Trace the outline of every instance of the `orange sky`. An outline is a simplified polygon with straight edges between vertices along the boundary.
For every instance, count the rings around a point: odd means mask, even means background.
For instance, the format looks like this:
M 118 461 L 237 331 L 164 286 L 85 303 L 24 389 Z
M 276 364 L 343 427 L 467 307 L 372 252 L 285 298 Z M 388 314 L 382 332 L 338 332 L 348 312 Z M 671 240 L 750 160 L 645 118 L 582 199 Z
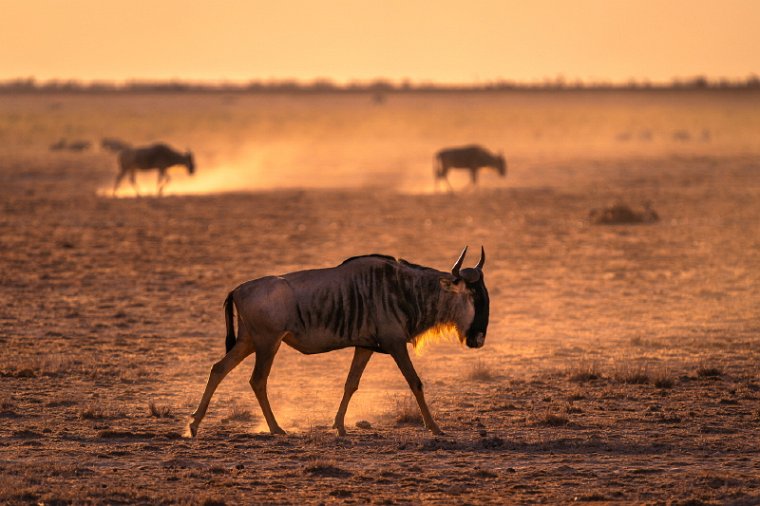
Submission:
M 748 0 L 467 0 L 272 0 L 268 1 L 114 0 L 0 0 L 0 79 L 25 77 L 91 80 L 162 79 L 247 81 L 252 79 L 329 78 L 339 82 L 380 77 L 451 83 L 480 82 L 497 79 L 535 81 L 562 75 L 567 79 L 626 81 L 630 78 L 660 81 L 703 74 L 712 77 L 742 78 L 760 71 L 757 49 L 760 45 L 760 1 Z

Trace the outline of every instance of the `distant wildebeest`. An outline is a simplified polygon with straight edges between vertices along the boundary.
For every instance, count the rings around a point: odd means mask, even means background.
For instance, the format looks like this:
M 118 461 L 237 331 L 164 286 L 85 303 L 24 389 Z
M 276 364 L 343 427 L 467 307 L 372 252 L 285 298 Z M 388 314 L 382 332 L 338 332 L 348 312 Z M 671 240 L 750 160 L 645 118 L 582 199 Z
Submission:
M 495 169 L 501 177 L 505 177 L 507 170 L 507 164 L 501 153 L 494 155 L 484 148 L 478 145 L 470 145 L 466 146 L 458 147 L 444 149 L 435 154 L 434 169 L 436 188 L 437 190 L 439 180 L 444 180 L 448 185 L 449 189 L 453 190 L 447 176 L 450 169 L 465 169 L 470 171 L 471 181 L 472 185 L 477 184 L 478 170 L 484 167 L 490 167 Z
M 56 142 L 52 144 L 49 146 L 49 150 L 53 151 L 57 151 L 65 149 L 67 144 L 66 143 L 66 139 L 62 138 Z
M 126 149 L 131 148 L 130 144 L 116 138 L 102 138 L 101 141 L 101 148 L 114 153 L 118 153 Z
M 91 147 L 92 143 L 90 141 L 82 140 L 76 140 L 69 142 L 66 146 L 66 148 L 71 151 L 81 152 L 82 151 L 87 150 Z
M 171 167 L 177 165 L 182 165 L 187 168 L 188 174 L 192 175 L 195 170 L 193 155 L 189 151 L 183 154 L 176 151 L 165 144 L 160 143 L 144 147 L 134 148 L 125 148 L 118 153 L 119 172 L 114 185 L 113 191 L 114 195 L 123 177 L 128 174 L 136 193 L 139 194 L 135 178 L 137 171 L 158 170 L 157 188 L 160 196 L 163 191 L 164 187 L 170 180 L 167 170 Z
M 407 348 L 407 343 L 418 344 L 433 335 L 451 331 L 470 348 L 480 348 L 485 341 L 489 315 L 489 299 L 483 276 L 485 254 L 482 248 L 479 263 L 473 268 L 461 268 L 466 252 L 465 247 L 450 273 L 417 265 L 385 255 L 369 255 L 349 258 L 337 267 L 294 272 L 280 276 L 269 276 L 243 283 L 229 293 L 224 304 L 227 355 L 213 366 L 201 400 L 188 425 L 189 435 L 195 435 L 217 387 L 224 377 L 244 359 L 255 351 L 255 366 L 250 383 L 272 434 L 284 434 L 272 412 L 266 392 L 267 380 L 275 356 L 282 342 L 305 354 L 316 354 L 349 347 L 355 348 L 344 392 L 333 426 L 341 436 L 345 434 L 344 419 L 351 396 L 358 388 L 360 378 L 372 354 L 377 352 L 391 355 L 408 383 L 416 399 L 427 428 L 435 434 L 441 433 L 430 412 L 424 398 L 422 384 L 412 364 Z M 238 333 L 236 338 L 233 321 L 235 307 L 237 311 Z
M 62 138 L 60 140 L 53 144 L 48 147 L 52 151 L 58 151 L 66 149 L 71 151 L 80 152 L 89 149 L 91 146 L 91 142 L 84 140 L 77 140 L 69 142 L 66 139 Z

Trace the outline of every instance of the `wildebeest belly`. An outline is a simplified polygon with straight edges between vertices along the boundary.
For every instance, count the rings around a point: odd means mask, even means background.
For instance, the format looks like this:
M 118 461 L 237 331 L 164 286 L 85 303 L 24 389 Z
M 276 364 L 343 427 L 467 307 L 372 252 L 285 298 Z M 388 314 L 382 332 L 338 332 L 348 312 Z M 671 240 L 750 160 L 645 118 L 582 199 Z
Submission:
M 378 349 L 378 343 L 374 338 L 357 336 L 355 337 L 342 337 L 337 335 L 329 329 L 325 328 L 313 328 L 308 330 L 294 331 L 290 331 L 283 341 L 288 345 L 300 352 L 306 354 L 315 354 L 322 353 L 349 347 L 362 347 L 372 349 Z

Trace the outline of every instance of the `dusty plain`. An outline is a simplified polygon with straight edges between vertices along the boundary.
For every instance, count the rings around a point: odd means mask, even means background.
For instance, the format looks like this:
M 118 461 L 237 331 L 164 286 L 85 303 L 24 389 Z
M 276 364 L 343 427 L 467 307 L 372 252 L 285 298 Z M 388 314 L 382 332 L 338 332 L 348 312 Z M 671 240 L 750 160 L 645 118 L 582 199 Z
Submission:
M 486 177 L 480 189 L 438 195 L 405 180 L 403 189 L 382 183 L 394 171 L 347 183 L 325 173 L 326 183 L 310 184 L 316 177 L 242 191 L 202 192 L 202 188 L 165 197 L 111 198 L 107 191 L 114 174 L 113 155 L 96 149 L 82 153 L 50 153 L 46 147 L 66 132 L 95 140 L 110 133 L 137 140 L 162 137 L 136 127 L 156 115 L 195 114 L 192 131 L 161 118 L 170 138 L 190 138 L 194 148 L 203 150 L 202 129 L 221 138 L 225 115 L 217 112 L 238 100 L 200 97 L 194 110 L 154 97 L 159 107 L 142 107 L 122 98 L 25 96 L 0 100 L 0 356 L 0 502 L 8 504 L 334 504 L 476 504 L 605 502 L 660 504 L 759 504 L 760 495 L 760 157 L 753 146 L 736 149 L 722 141 L 720 123 L 705 137 L 698 112 L 691 119 L 700 149 L 631 147 L 621 119 L 605 138 L 610 147 L 598 157 L 523 148 L 505 181 Z M 491 294 L 491 322 L 485 348 L 471 351 L 454 342 L 434 345 L 412 356 L 444 436 L 432 436 L 419 424 L 405 382 L 388 356 L 374 355 L 347 414 L 348 437 L 338 438 L 330 428 L 351 358 L 351 350 L 307 357 L 283 346 L 269 381 L 270 400 L 287 436 L 269 436 L 248 382 L 253 362 L 251 356 L 222 382 L 196 439 L 182 438 L 186 418 L 198 402 L 210 368 L 224 353 L 223 300 L 230 289 L 247 278 L 337 264 L 350 255 L 379 252 L 447 270 L 464 244 L 487 248 L 486 280 Z M 655 224 L 598 226 L 589 222 L 589 210 L 620 201 L 636 206 L 650 200 L 661 219 Z M 430 149 L 418 157 L 392 162 L 430 182 Z M 395 137 L 378 141 L 361 125 L 348 136 L 364 136 L 374 164 Z M 757 133 L 758 97 L 752 96 L 738 106 Z M 210 149 L 199 156 L 198 177 L 221 155 Z M 109 131 L 94 119 L 102 103 L 116 123 Z M 445 137 L 418 122 L 418 139 Z M 651 129 L 669 140 L 679 126 Z M 313 127 L 302 117 L 302 130 L 287 124 L 294 137 Z M 479 131 L 464 115 L 469 135 Z M 182 189 L 181 169 L 173 184 Z

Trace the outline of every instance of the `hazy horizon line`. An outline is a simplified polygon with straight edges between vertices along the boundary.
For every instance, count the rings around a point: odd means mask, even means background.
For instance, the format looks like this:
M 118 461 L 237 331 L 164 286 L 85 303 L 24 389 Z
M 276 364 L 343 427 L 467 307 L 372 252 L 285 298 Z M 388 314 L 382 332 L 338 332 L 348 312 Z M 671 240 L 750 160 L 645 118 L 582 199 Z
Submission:
M 504 79 L 496 79 L 487 81 L 457 83 L 440 81 L 381 78 L 348 80 L 342 82 L 326 78 L 303 79 L 287 78 L 252 79 L 248 80 L 206 80 L 173 78 L 169 79 L 143 79 L 139 78 L 119 80 L 53 79 L 38 80 L 34 77 L 19 77 L 0 80 L 0 92 L 43 92 L 47 91 L 74 92 L 123 92 L 160 91 L 191 92 L 195 91 L 264 92 L 270 91 L 307 92 L 377 92 L 538 90 L 623 90 L 713 89 L 731 89 L 760 88 L 760 78 L 754 72 L 743 78 L 709 77 L 698 75 L 685 78 L 674 77 L 669 81 L 652 81 L 644 79 L 630 79 L 626 81 L 567 79 L 561 76 L 537 81 L 523 81 Z

